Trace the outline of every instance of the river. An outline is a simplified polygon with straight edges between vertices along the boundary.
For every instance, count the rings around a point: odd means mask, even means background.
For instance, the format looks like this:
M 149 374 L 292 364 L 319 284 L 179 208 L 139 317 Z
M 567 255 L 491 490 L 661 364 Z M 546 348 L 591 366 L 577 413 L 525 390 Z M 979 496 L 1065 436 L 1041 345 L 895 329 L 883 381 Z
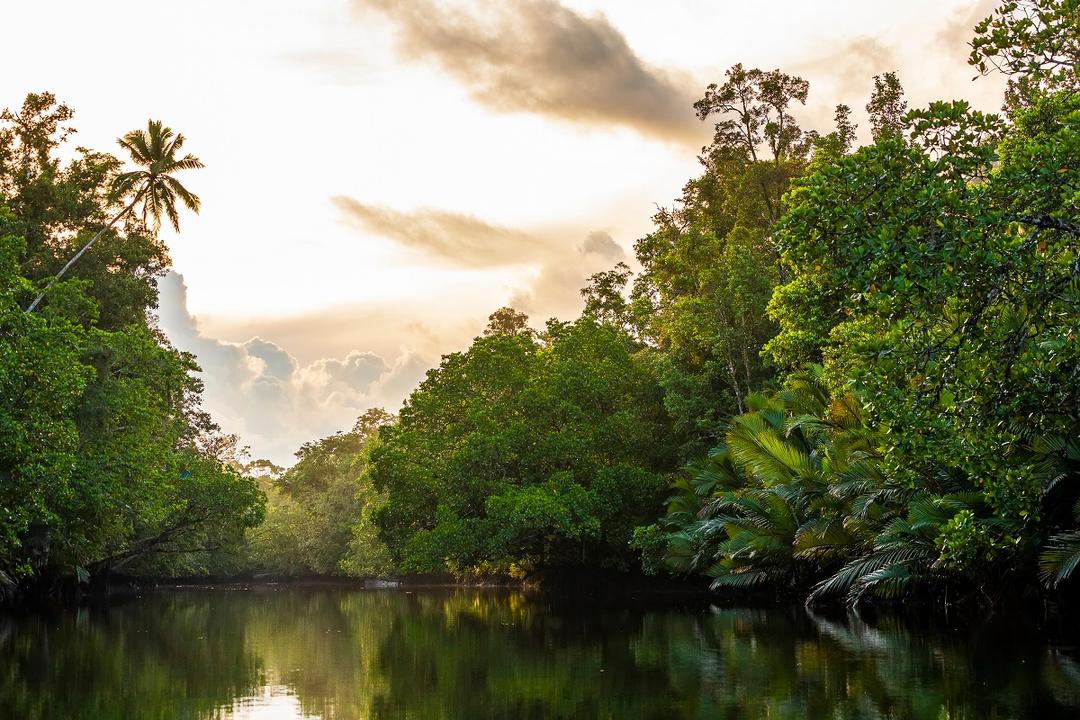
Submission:
M 18 720 L 206 719 L 291 720 L 542 718 L 642 720 L 797 718 L 1080 718 L 1080 654 L 1073 645 L 1053 641 L 1019 624 L 915 626 L 893 619 L 865 620 L 853 615 L 817 615 L 798 607 L 778 609 L 722 609 L 703 602 L 658 605 L 633 602 L 565 603 L 507 590 L 439 589 L 368 591 L 278 586 L 249 590 L 161 591 L 101 607 L 0 616 L 0 718 Z

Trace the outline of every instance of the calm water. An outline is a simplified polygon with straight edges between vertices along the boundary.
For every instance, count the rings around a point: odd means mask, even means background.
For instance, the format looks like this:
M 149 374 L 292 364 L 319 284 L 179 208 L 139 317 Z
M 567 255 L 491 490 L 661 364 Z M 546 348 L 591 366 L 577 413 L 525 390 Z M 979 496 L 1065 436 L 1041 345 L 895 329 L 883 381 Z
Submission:
M 42 616 L 0 616 L 0 718 L 26 720 L 224 718 L 276 719 L 443 718 L 599 718 L 623 720 L 713 718 L 1080 718 L 1080 655 L 1073 646 L 1045 641 L 1018 629 L 915 630 L 896 622 L 817 617 L 798 609 L 768 610 L 689 608 L 566 607 L 513 592 L 459 590 L 374 592 L 286 589 L 159 593 L 111 606 Z

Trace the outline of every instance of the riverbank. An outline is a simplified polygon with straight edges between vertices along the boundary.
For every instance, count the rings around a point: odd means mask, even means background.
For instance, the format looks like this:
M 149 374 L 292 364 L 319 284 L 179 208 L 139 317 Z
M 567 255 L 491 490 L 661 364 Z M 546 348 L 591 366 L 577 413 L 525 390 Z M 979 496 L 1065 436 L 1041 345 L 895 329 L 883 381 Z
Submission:
M 286 588 L 307 589 L 377 590 L 474 589 L 504 589 L 543 594 L 551 597 L 606 601 L 620 598 L 651 597 L 691 598 L 702 601 L 715 597 L 701 579 L 684 579 L 604 572 L 574 572 L 559 575 L 549 574 L 521 581 L 490 578 L 461 579 L 450 574 L 414 574 L 389 577 L 355 577 L 316 575 L 292 576 L 268 574 L 208 577 L 204 576 L 168 578 L 158 577 L 112 576 L 87 583 L 63 582 L 10 595 L 0 607 L 75 606 L 135 596 L 146 592 L 176 590 L 239 592 L 270 592 Z
M 610 605 L 637 600 L 659 603 L 709 604 L 725 608 L 745 607 L 778 608 L 802 606 L 805 593 L 796 588 L 781 592 L 772 588 L 711 590 L 704 578 L 660 576 L 628 573 L 577 570 L 559 573 L 547 572 L 522 581 L 503 578 L 461 578 L 448 574 L 411 574 L 388 577 L 354 577 L 312 574 L 299 576 L 272 574 L 172 577 L 111 576 L 77 584 L 71 579 L 33 586 L 0 599 L 0 609 L 64 608 L 107 603 L 154 592 L 182 591 L 271 593 L 289 589 L 378 591 L 395 589 L 410 592 L 432 589 L 491 589 L 514 590 L 566 604 L 588 603 Z M 905 617 L 912 621 L 948 622 L 950 618 L 966 618 L 965 622 L 994 618 L 1023 618 L 1025 622 L 1043 622 L 1053 618 L 1075 618 L 1080 608 L 1080 590 L 1066 588 L 1050 591 L 1032 585 L 1026 592 L 1004 593 L 1002 602 L 990 608 L 970 601 L 945 603 L 931 595 L 890 602 L 878 599 L 858 605 L 861 614 Z M 842 602 L 818 603 L 814 611 L 828 615 L 842 614 L 850 609 Z

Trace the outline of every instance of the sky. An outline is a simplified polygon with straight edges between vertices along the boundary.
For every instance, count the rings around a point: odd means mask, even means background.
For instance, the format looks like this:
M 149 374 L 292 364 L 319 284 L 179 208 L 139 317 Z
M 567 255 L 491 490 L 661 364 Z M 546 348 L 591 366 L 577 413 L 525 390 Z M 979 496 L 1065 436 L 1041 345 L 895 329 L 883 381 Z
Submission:
M 76 144 L 116 152 L 115 138 L 153 117 L 180 131 L 207 168 L 178 177 L 204 201 L 200 215 L 185 214 L 179 235 L 164 230 L 174 267 L 160 283 L 160 324 L 176 347 L 197 353 L 205 382 L 204 404 L 226 432 L 238 433 L 253 455 L 288 465 L 300 444 L 348 428 L 368 406 L 395 410 L 442 355 L 466 348 L 493 310 L 509 304 L 529 314 L 537 326 L 552 315 L 571 320 L 581 309 L 579 290 L 589 274 L 632 259 L 634 240 L 648 232 L 657 206 L 669 206 L 699 169 L 696 155 L 712 134 L 690 106 L 735 63 L 801 75 L 810 82 L 810 100 L 795 113 L 804 127 L 828 131 L 835 104 L 848 103 L 865 140 L 870 126 L 864 109 L 875 74 L 898 70 L 912 108 L 937 99 L 965 99 L 990 112 L 1001 105 L 1001 78 L 978 79 L 965 63 L 971 27 L 994 7 L 994 0 L 756 0 L 670 0 L 659 4 L 620 0 L 497 0 L 445 2 L 434 0 L 34 0 L 5 7 L 6 33 L 0 48 L 0 106 L 15 106 L 30 91 L 50 91 L 75 109 Z

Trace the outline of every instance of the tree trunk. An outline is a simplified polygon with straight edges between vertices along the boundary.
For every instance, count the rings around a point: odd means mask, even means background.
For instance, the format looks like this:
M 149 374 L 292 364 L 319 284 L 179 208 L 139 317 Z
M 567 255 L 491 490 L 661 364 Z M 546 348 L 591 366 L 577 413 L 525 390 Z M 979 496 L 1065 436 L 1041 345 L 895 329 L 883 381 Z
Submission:
M 44 298 L 48 292 L 64 275 L 72 266 L 103 234 L 114 226 L 119 220 L 130 212 L 143 194 L 145 190 L 140 190 L 128 205 L 111 220 L 108 225 L 96 233 L 60 270 L 26 309 L 26 313 L 32 313 Z
M 731 356 L 730 351 L 726 355 L 726 360 L 731 381 L 732 388 L 734 392 L 739 414 L 743 414 L 744 410 L 741 390 L 738 385 L 738 378 L 734 363 Z

